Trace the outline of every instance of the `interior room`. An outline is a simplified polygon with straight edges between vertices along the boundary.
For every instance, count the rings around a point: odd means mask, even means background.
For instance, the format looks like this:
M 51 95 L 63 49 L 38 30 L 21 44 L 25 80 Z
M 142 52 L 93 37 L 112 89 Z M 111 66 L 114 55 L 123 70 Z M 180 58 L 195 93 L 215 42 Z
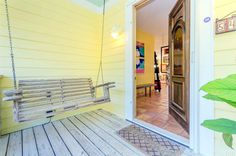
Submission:
M 136 34 L 136 38 L 137 42 L 136 47 L 136 89 L 137 94 L 136 103 L 136 109 L 137 119 L 141 120 L 180 136 L 188 139 L 189 135 L 187 131 L 178 123 L 176 118 L 169 113 L 169 88 L 170 84 L 169 79 L 170 71 L 169 62 L 170 58 L 169 54 L 168 37 L 168 28 L 169 14 L 177 1 L 175 0 L 168 0 L 162 1 L 156 0 L 158 1 L 152 1 L 144 5 L 137 7 L 136 25 L 137 29 Z

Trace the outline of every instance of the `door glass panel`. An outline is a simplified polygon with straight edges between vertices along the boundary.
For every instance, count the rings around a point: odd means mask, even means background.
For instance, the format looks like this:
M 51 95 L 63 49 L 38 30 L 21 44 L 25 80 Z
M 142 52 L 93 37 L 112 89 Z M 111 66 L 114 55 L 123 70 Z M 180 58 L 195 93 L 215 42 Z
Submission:
M 174 59 L 173 62 L 174 70 L 173 68 L 174 75 L 178 75 L 182 76 L 183 74 L 183 60 L 184 62 L 183 57 L 183 30 L 181 26 L 180 26 L 176 28 L 174 34 L 174 51 L 173 55 Z

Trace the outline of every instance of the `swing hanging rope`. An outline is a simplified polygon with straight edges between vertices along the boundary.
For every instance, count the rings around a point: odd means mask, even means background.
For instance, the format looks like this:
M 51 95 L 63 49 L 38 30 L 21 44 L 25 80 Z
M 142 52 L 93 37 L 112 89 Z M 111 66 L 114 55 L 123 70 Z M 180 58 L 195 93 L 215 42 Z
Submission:
M 10 21 L 9 15 L 8 4 L 8 0 L 5 0 L 5 6 L 7 22 L 8 33 L 9 39 L 10 53 L 12 68 L 12 72 L 14 84 L 14 88 L 17 89 L 17 81 L 16 76 L 15 61 L 13 49 L 12 37 Z M 103 52 L 104 34 L 104 30 L 105 14 L 106 4 L 106 0 L 104 0 L 103 6 L 102 19 L 102 25 L 101 34 L 102 32 L 101 39 L 101 43 L 100 54 L 100 58 L 99 67 L 96 80 L 96 85 L 98 85 L 99 78 L 100 72 L 101 74 L 102 82 L 104 85 L 104 81 L 103 66 Z
M 15 63 L 13 49 L 12 37 L 11 28 L 9 15 L 8 4 L 7 0 L 5 0 L 5 6 L 6 14 L 7 22 L 8 34 L 9 38 L 10 54 L 12 66 L 12 71 L 14 83 L 14 88 L 17 89 L 17 83 L 16 76 Z
M 103 50 L 104 28 L 105 4 L 105 0 L 104 1 L 103 13 L 102 28 L 102 32 L 100 60 L 97 78 L 96 86 L 93 86 L 91 78 L 66 79 L 36 80 L 20 80 L 17 88 L 16 74 L 13 49 L 11 28 L 8 7 L 8 2 L 9 1 L 5 0 L 6 13 L 8 30 L 9 36 L 10 52 L 12 64 L 12 68 L 14 83 L 15 90 L 4 91 L 4 96 L 3 101 L 14 101 L 13 113 L 14 112 L 15 121 L 22 122 L 34 120 L 44 118 L 50 118 L 58 114 L 68 111 L 99 104 L 110 102 L 110 94 L 109 89 L 115 87 L 115 82 L 104 83 L 103 70 L 102 64 Z M 103 95 L 98 97 L 96 93 L 97 88 L 103 88 Z M 101 75 L 103 84 L 97 85 L 100 73 Z
M 104 0 L 103 5 L 104 5 L 103 8 L 102 16 L 103 14 L 102 18 L 103 16 L 102 21 L 102 25 L 101 34 L 102 32 L 101 39 L 101 44 L 100 55 L 100 59 L 98 72 L 96 80 L 96 86 L 97 86 L 99 79 L 100 71 L 101 73 L 102 82 L 104 85 L 104 81 L 103 68 L 103 60 L 102 62 L 103 58 L 103 54 L 104 46 L 103 48 L 104 38 L 104 30 L 105 14 L 106 4 L 106 0 Z

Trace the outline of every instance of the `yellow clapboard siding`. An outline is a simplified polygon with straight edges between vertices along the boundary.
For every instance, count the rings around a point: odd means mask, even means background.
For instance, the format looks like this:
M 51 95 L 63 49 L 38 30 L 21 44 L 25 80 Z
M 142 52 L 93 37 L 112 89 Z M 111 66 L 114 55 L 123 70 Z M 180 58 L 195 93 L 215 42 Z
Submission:
M 79 39 L 82 45 L 83 44 L 97 44 L 99 43 L 95 40 L 90 40 L 92 39 L 90 38 L 95 39 L 98 37 L 93 33 L 91 32 L 90 34 L 85 32 L 77 34 L 79 35 L 77 36 L 71 37 L 69 36 L 73 34 L 67 34 L 63 35 L 63 33 L 57 34 L 59 33 L 55 32 L 52 35 L 52 31 L 48 32 L 48 33 L 44 31 L 45 32 L 40 31 L 42 32 L 37 31 L 38 28 L 34 28 L 32 31 L 25 28 L 20 28 L 13 26 L 15 27 L 11 27 L 12 35 L 12 36 L 16 38 L 20 38 L 32 40 L 32 38 L 37 37 L 37 40 L 42 41 L 49 41 L 53 40 L 55 43 L 58 39 L 59 41 L 61 40 L 66 43 L 69 44 L 67 43 L 75 44 Z M 4 37 L 8 36 L 8 34 L 6 31 L 5 33 L 1 33 L 1 36 Z M 83 35 L 87 35 L 85 37 L 81 39 L 81 35 L 82 37 Z M 6 25 L 2 27 L 4 28 L 5 27 L 6 29 Z M 75 33 L 76 32 L 72 33 L 75 34 Z M 78 42 L 77 44 L 79 44 Z M 46 37 L 48 38 L 45 38 Z
M 230 5 L 233 3 L 235 3 L 235 0 L 228 0 L 224 1 L 220 0 L 215 0 L 215 8 L 217 9 L 218 8 L 222 8 L 223 6 Z
M 236 69 L 235 65 L 231 66 L 233 65 L 227 65 L 223 66 L 215 66 L 215 78 L 222 78 L 227 76 L 231 74 L 235 74 L 236 73 Z
M 232 33 L 228 33 L 217 35 L 216 34 L 215 41 L 215 49 L 216 51 L 230 49 L 235 49 L 235 45 L 231 43 L 235 40 L 236 32 L 230 32 Z
M 125 6 L 126 0 L 119 0 L 115 5 L 110 8 L 107 9 L 105 16 L 104 38 L 104 42 L 103 47 L 104 45 L 103 60 L 104 76 L 106 80 L 111 80 L 116 82 L 116 88 L 112 91 L 111 92 L 112 100 L 111 105 L 108 105 L 105 109 L 109 110 L 116 114 L 121 116 L 124 117 L 125 107 L 125 49 L 126 43 L 125 39 L 126 37 L 124 33 L 124 29 L 125 23 L 124 25 L 125 17 L 124 15 L 125 11 Z M 122 33 L 119 37 L 118 39 L 113 39 L 110 34 L 111 34 L 111 30 L 114 25 L 119 25 L 122 29 Z
M 75 55 L 76 56 L 85 57 L 89 57 L 92 59 L 97 58 L 97 55 L 99 54 L 92 52 L 87 52 L 87 50 L 85 54 L 85 49 L 71 50 L 67 50 L 66 53 L 61 49 L 56 50 L 54 49 L 47 49 L 45 46 L 42 50 L 41 46 L 40 48 L 33 48 L 19 47 L 15 47 L 14 45 L 13 49 L 18 52 L 15 55 L 15 57 L 24 58 L 30 58 L 38 56 L 38 54 L 39 54 L 43 55 L 39 58 L 37 57 L 39 59 L 49 59 L 53 58 L 52 62 L 55 59 L 57 59 L 64 60 L 63 56 L 67 56 L 68 60 L 70 58 L 76 59 Z M 9 51 L 9 47 L 7 46 L 0 46 L 0 50 L 3 51 L 3 50 L 8 51 Z M 8 53 L 2 53 L 0 56 L 6 57 L 10 57 Z M 28 54 L 26 56 L 22 56 L 21 53 L 23 52 Z M 82 57 L 82 61 L 90 61 L 88 60 L 84 60 Z
M 86 11 L 87 10 L 82 11 L 83 9 L 82 7 L 78 12 L 77 9 L 73 10 L 66 8 L 64 7 L 66 6 L 61 7 L 57 5 L 56 4 L 56 3 L 51 3 L 48 1 L 42 1 L 41 5 L 39 8 L 38 3 L 35 3 L 35 1 L 22 0 L 21 3 L 24 2 L 24 7 L 26 6 L 25 4 L 28 4 L 29 6 L 27 10 L 28 11 L 36 12 L 38 13 L 43 10 L 45 10 L 45 14 L 48 11 L 53 12 L 61 17 L 61 19 L 70 20 L 78 19 L 78 17 L 81 22 L 84 22 L 92 24 L 88 26 L 94 25 L 95 27 L 97 24 L 96 20 L 87 20 L 91 15 L 93 16 L 94 14 L 91 14 Z M 72 16 L 75 12 L 77 15 L 78 16 Z M 52 4 L 53 4 L 53 7 L 51 7 L 51 5 Z M 36 10 L 39 9 L 41 10 Z M 61 16 L 62 15 L 64 16 Z M 71 18 L 68 18 L 69 17 Z
M 236 39 L 236 32 L 228 32 L 230 33 L 218 34 L 220 35 L 215 35 L 215 78 L 220 78 L 225 77 L 231 74 L 235 74 L 236 72 L 236 44 L 234 43 Z M 216 18 L 220 19 L 228 14 L 233 11 L 235 11 L 236 5 L 236 0 L 215 0 L 215 18 Z M 231 119 L 236 120 L 236 115 L 235 117 L 236 109 L 231 107 L 224 103 L 221 103 L 217 102 L 215 108 L 215 117 L 218 118 L 227 118 Z M 229 155 L 234 155 L 235 151 L 232 150 L 225 145 L 221 134 L 216 132 L 215 137 L 215 154 L 216 156 Z M 236 145 L 234 141 L 234 143 L 234 148 Z M 236 139 L 236 137 L 233 138 Z
M 47 0 L 23 0 L 21 1 L 9 1 L 9 11 L 13 43 L 13 47 L 15 58 L 17 80 L 24 79 L 37 79 L 60 78 L 85 77 L 90 77 L 95 81 L 99 62 L 101 38 L 101 15 L 84 8 L 72 1 L 62 0 L 53 1 Z M 0 90 L 3 91 L 3 90 L 13 88 L 13 82 L 10 55 L 9 40 L 8 35 L 4 1 L 0 1 L 0 52 L 0 75 L 5 75 L 1 81 Z M 29 127 L 49 121 L 47 120 L 39 120 L 31 122 L 21 123 L 17 123 L 13 121 L 12 107 L 12 103 L 6 102 L 1 102 L 1 133 L 3 134 Z M 53 120 L 68 116 L 88 110 L 101 108 L 107 105 L 100 105 L 102 106 L 97 106 L 69 112 L 54 117 Z
M 67 48 L 68 48 L 69 52 L 71 50 L 79 50 L 79 49 L 83 50 L 87 50 L 96 51 L 98 45 L 94 44 L 78 44 L 82 46 L 81 47 L 77 45 L 69 43 L 70 44 L 66 43 L 68 44 L 62 42 L 46 41 L 34 39 L 34 40 L 26 38 L 19 38 L 13 37 L 12 40 L 14 46 L 18 47 L 24 47 L 21 45 L 27 45 L 27 47 L 34 48 L 38 48 L 42 47 L 43 44 L 45 48 L 46 48 L 58 50 L 64 47 Z M 6 36 L 0 36 L 0 41 L 4 41 L 0 44 L 6 45 L 9 44 L 8 37 Z M 95 46 L 92 46 L 93 45 Z M 89 46 L 91 47 L 88 47 Z
M 234 50 L 222 50 L 215 53 L 215 66 L 222 66 L 226 65 L 231 66 L 235 66 L 236 64 L 236 49 L 232 49 Z M 223 58 L 225 59 L 222 59 Z
M 59 18 L 62 19 L 69 20 L 79 18 L 83 22 L 84 22 L 96 25 L 98 23 L 94 22 L 97 20 L 87 20 L 85 19 L 95 15 L 94 13 L 89 13 L 78 5 L 70 5 L 69 8 L 76 7 L 76 9 L 70 9 L 66 8 L 66 5 L 62 7 L 57 7 L 59 6 L 55 5 L 57 3 L 49 3 L 49 1 L 48 0 L 44 1 L 44 0 L 41 1 L 36 3 L 35 1 L 21 0 L 23 1 L 13 2 L 9 1 L 9 8 L 14 8 L 20 10 L 18 11 L 33 13 L 36 15 L 44 15 L 43 18 L 54 17 L 52 16 L 63 15 Z M 80 16 L 74 16 L 68 19 L 69 15 L 73 15 L 75 13 L 79 15 Z M 64 5 L 65 4 L 68 2 L 64 1 Z M 80 7 L 80 9 L 78 12 L 78 7 Z M 90 24 L 88 27 L 91 26 Z M 50 12 L 50 14 L 47 13 Z M 53 4 L 53 8 L 52 6 Z

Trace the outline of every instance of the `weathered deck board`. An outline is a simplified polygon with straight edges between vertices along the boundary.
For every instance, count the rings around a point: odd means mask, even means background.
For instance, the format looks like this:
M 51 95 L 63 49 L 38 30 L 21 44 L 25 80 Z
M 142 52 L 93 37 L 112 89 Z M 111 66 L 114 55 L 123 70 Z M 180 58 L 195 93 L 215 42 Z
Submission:
M 67 119 L 65 119 L 61 121 L 68 130 L 73 136 L 80 144 L 90 156 L 104 156 L 105 154 L 100 151 L 93 143 L 94 142 L 92 142 L 73 124 Z
M 117 151 L 114 149 L 101 138 L 95 133 L 81 122 L 76 118 L 75 117 L 71 117 L 69 118 L 71 122 L 73 122 L 76 126 L 78 128 L 82 131 L 83 131 L 84 134 L 94 143 L 95 143 L 98 148 L 106 154 L 104 155 L 120 156 L 122 155 Z
M 78 156 L 104 156 L 108 155 L 113 156 L 145 156 L 142 152 L 131 145 L 117 135 L 116 132 L 122 128 L 130 124 L 130 123 L 124 120 L 118 118 L 118 117 L 105 111 L 99 110 L 96 111 L 85 113 L 75 116 L 50 123 L 42 125 L 16 132 L 6 135 L 0 137 L 0 156 L 62 156 L 71 156 L 69 155 Z
M 50 143 L 42 126 L 36 126 L 38 127 L 34 127 L 33 129 L 35 136 L 36 142 L 38 149 L 39 156 L 53 156 L 54 154 L 53 150 Z
M 9 138 L 9 135 L 5 135 L 1 137 L 0 135 L 0 156 L 5 156 L 7 149 L 8 142 Z
M 33 129 L 31 128 L 29 129 L 27 129 L 23 130 L 23 155 L 30 156 L 38 156 L 38 152 L 36 143 L 35 138 L 33 133 Z
M 122 139 L 120 139 L 120 137 L 115 133 L 117 132 L 108 126 L 110 125 L 107 125 L 98 120 L 89 113 L 85 113 L 81 115 L 83 115 L 83 116 L 92 122 L 98 127 L 102 129 L 112 136 L 113 137 L 115 138 L 124 145 L 131 150 L 136 154 L 141 156 L 144 155 L 143 152 L 142 152 L 130 144 L 126 144 L 128 143 Z
M 133 146 L 129 144 L 127 144 L 127 142 L 120 138 L 116 133 L 116 131 L 111 128 L 92 116 L 92 115 L 89 114 L 91 113 L 86 113 L 82 114 L 82 116 L 92 123 L 93 125 L 94 123 L 94 126 L 98 127 L 103 130 L 108 134 L 118 141 L 121 144 L 133 152 L 133 155 L 137 155 L 144 156 L 144 154 L 136 148 Z
M 110 125 L 111 128 L 117 131 L 118 130 L 124 128 L 122 127 L 121 127 L 118 125 L 114 123 L 109 120 L 108 120 L 105 118 L 101 116 L 94 112 L 91 112 L 92 115 L 93 113 L 94 117 L 95 115 L 97 119 L 102 121 L 104 124 Z
M 94 112 L 100 112 L 104 115 L 102 116 L 105 116 L 112 119 L 112 120 L 116 120 L 119 124 L 120 123 L 125 126 L 125 125 L 128 126 L 132 124 L 124 119 L 122 119 L 117 116 L 116 115 L 102 109 L 100 109 Z
M 114 126 L 109 122 L 102 117 L 93 112 L 89 112 L 89 115 L 95 118 L 96 118 L 97 121 L 103 123 L 105 125 L 106 125 L 111 129 L 113 130 L 111 131 L 116 131 L 117 129 L 118 128 L 114 128 Z
M 130 125 L 130 123 L 129 123 L 124 120 L 118 118 L 117 116 L 113 115 L 109 115 L 107 111 L 107 113 L 102 113 L 104 112 L 97 110 L 99 111 L 94 111 L 94 113 L 95 113 L 102 117 L 110 122 L 111 122 L 120 128 L 122 128 L 126 127 Z
M 79 116 L 76 116 L 78 120 L 79 120 L 85 124 L 87 126 L 94 132 L 99 136 L 105 140 L 105 142 L 112 146 L 113 148 L 118 150 L 122 155 L 131 155 L 136 156 L 136 154 L 126 147 L 121 143 L 118 141 L 108 133 L 107 133 L 102 129 L 95 125 L 91 122 L 82 116 L 81 115 L 77 115 Z
M 55 154 L 59 156 L 61 155 L 70 156 L 71 154 L 61 138 L 51 123 L 44 125 L 44 127 L 50 142 L 54 150 Z
M 22 156 L 22 132 L 20 131 L 12 133 L 10 135 L 8 147 L 7 152 L 7 156 Z
M 78 143 L 68 131 L 60 121 L 55 121 L 57 122 L 53 122 L 54 127 L 55 127 L 62 138 L 72 154 L 73 155 L 87 156 L 88 155 Z

